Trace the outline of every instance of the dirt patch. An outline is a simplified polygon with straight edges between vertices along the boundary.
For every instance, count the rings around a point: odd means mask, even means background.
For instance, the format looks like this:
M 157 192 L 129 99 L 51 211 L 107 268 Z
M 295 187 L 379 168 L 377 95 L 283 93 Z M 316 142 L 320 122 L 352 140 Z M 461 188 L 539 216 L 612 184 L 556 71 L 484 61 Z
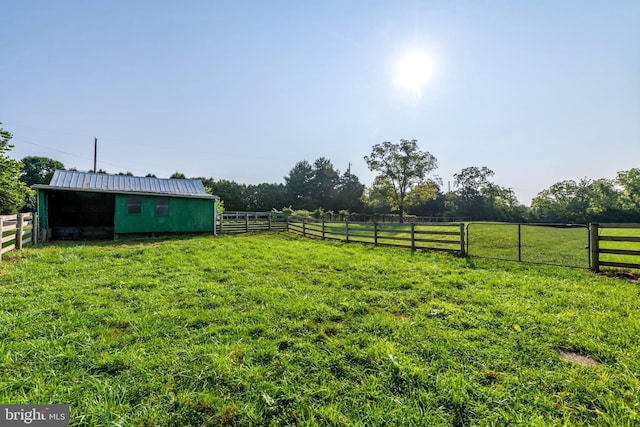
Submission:
M 586 356 L 572 351 L 559 349 L 558 353 L 561 359 L 573 363 L 579 364 L 583 366 L 594 366 L 598 365 L 598 362 L 588 355 Z
M 627 271 L 613 270 L 604 270 L 599 273 L 604 276 L 616 278 L 621 279 L 625 279 L 632 283 L 640 284 L 640 273 L 636 272 Z

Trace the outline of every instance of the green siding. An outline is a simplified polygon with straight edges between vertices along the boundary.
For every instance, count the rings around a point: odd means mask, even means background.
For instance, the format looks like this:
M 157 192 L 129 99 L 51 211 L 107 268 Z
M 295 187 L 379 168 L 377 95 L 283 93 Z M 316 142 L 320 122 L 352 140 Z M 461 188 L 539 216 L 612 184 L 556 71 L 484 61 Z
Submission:
M 156 215 L 156 196 L 142 196 L 142 209 L 140 214 L 128 214 L 128 195 L 117 194 L 115 201 L 115 226 L 114 233 L 119 234 L 123 233 L 186 232 L 214 232 L 214 200 L 208 199 L 169 197 L 169 215 Z
M 38 189 L 37 192 L 37 208 L 39 219 L 39 224 L 41 229 L 48 229 L 48 196 L 46 192 L 42 190 Z

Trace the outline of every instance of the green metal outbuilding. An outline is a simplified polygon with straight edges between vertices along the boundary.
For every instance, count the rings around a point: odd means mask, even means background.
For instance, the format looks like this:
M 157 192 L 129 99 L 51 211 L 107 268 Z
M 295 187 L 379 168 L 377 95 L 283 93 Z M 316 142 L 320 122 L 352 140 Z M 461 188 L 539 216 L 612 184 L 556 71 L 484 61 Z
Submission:
M 69 240 L 88 239 L 116 239 L 121 235 L 151 235 L 169 233 L 215 233 L 216 197 L 208 194 L 200 180 L 166 179 L 56 170 L 49 185 L 34 185 L 37 195 L 37 206 L 41 239 Z

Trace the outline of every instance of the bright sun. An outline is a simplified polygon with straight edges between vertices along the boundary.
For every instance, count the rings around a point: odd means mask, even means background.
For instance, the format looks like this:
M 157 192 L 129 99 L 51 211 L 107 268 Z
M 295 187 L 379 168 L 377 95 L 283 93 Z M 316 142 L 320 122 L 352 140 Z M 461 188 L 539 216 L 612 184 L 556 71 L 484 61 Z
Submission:
M 410 90 L 419 98 L 421 98 L 422 88 L 432 77 L 434 69 L 434 64 L 430 57 L 420 51 L 413 51 L 401 59 L 397 66 L 395 83 L 405 87 Z

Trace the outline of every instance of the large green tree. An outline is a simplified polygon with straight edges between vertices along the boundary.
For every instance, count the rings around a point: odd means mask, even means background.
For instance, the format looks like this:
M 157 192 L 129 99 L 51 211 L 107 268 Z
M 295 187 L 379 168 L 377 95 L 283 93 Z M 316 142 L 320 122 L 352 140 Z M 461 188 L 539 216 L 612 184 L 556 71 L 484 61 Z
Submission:
M 297 162 L 285 178 L 285 185 L 289 196 L 290 204 L 294 209 L 303 209 L 312 210 L 317 206 L 314 206 L 313 194 L 315 173 L 313 167 L 307 160 Z
M 456 190 L 446 195 L 446 205 L 450 216 L 468 217 L 477 220 L 506 221 L 523 221 L 526 210 L 518 201 L 512 188 L 501 187 L 489 179 L 494 176 L 494 172 L 486 166 L 480 167 L 473 166 L 462 169 L 460 173 L 454 174 L 454 184 Z
M 244 193 L 247 187 L 243 184 L 240 184 L 234 181 L 226 180 L 220 180 L 215 182 L 212 189 L 213 193 L 221 198 L 224 202 L 225 211 L 242 211 L 247 210 L 247 203 L 244 197 Z
M 363 207 L 362 195 L 365 189 L 365 185 L 361 183 L 357 176 L 349 172 L 345 172 L 340 178 L 338 186 L 338 193 L 336 205 L 341 210 L 346 210 L 350 212 L 361 212 Z
M 573 180 L 567 180 L 556 183 L 539 193 L 532 201 L 531 207 L 533 216 L 537 219 L 546 222 L 553 222 L 584 223 L 589 222 L 590 218 L 589 212 L 590 202 L 590 189 L 591 181 L 587 179 L 583 179 L 577 182 Z
M 21 162 L 10 158 L 7 153 L 14 147 L 10 142 L 12 134 L 0 127 L 0 214 L 14 214 L 27 203 L 28 198 L 32 196 L 32 192 L 25 183 L 20 180 L 21 171 L 23 166 Z
M 267 183 L 262 183 L 255 185 L 248 185 L 244 192 L 244 197 L 246 209 L 250 211 L 270 211 L 273 209 L 280 209 L 289 205 L 289 199 L 287 193 L 286 188 L 283 184 Z
M 618 172 L 616 180 L 617 184 L 622 188 L 620 200 L 622 204 L 622 208 L 629 211 L 640 213 L 640 168 L 633 168 L 627 171 L 622 171 Z
M 640 169 L 630 169 L 632 170 L 619 172 L 616 180 L 604 179 L 591 180 L 583 179 L 577 182 L 572 180 L 561 181 L 542 191 L 532 201 L 531 213 L 535 220 L 548 222 L 571 222 L 586 223 L 594 221 L 603 222 L 636 222 L 640 212 Z
M 312 198 L 315 209 L 319 207 L 330 210 L 342 208 L 338 204 L 338 191 L 340 180 L 340 173 L 335 168 L 330 160 L 324 157 L 320 157 L 313 163 L 312 194 Z
M 21 161 L 23 165 L 21 173 L 21 180 L 29 187 L 35 184 L 49 184 L 55 170 L 64 170 L 65 168 L 62 162 L 46 157 L 32 156 L 26 156 Z
M 407 203 L 407 198 L 412 191 L 416 192 L 415 196 L 410 199 L 413 203 L 423 202 L 435 198 L 437 189 L 435 182 L 437 178 L 431 174 L 437 167 L 437 159 L 428 152 L 420 151 L 416 140 L 402 140 L 398 143 L 386 142 L 374 145 L 370 155 L 363 157 L 370 170 L 378 173 L 373 184 L 373 190 L 368 194 L 386 198 L 390 206 L 399 211 L 399 220 L 403 223 L 403 216 Z

